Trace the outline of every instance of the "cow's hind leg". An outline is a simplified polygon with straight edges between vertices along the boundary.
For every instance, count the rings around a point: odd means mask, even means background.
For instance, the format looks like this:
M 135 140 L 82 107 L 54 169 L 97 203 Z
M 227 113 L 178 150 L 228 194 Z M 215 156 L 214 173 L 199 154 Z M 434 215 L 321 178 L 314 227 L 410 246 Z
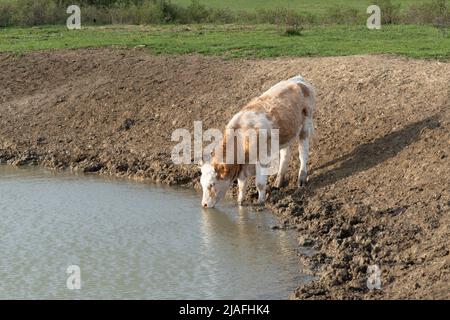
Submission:
M 306 185 L 307 179 L 307 164 L 309 155 L 309 151 L 310 145 L 309 136 L 301 134 L 300 133 L 299 140 L 299 152 L 300 164 L 300 168 L 298 176 L 298 187 L 301 187 Z
M 291 150 L 290 146 L 287 147 L 280 150 L 280 158 L 279 169 L 278 171 L 275 185 L 278 189 L 284 185 L 286 172 L 288 168 Z

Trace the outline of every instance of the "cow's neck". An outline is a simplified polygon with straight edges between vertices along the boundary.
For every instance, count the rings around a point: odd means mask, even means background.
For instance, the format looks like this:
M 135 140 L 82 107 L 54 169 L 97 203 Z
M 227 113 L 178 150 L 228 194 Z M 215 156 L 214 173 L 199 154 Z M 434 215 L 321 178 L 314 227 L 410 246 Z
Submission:
M 242 168 L 242 164 L 238 164 L 236 153 L 237 151 L 235 147 L 232 163 L 227 163 L 226 149 L 227 142 L 226 138 L 221 141 L 222 159 L 218 159 L 217 155 L 214 156 L 213 159 L 214 166 L 218 174 L 221 179 L 228 179 L 232 181 L 237 178 Z

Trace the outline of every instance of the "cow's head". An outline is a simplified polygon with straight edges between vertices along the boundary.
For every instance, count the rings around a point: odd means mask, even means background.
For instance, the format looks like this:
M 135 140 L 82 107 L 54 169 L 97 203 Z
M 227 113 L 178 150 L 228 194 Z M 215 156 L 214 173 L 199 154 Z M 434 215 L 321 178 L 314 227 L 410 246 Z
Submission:
M 205 163 L 200 164 L 201 172 L 201 177 L 200 181 L 203 191 L 203 195 L 201 203 L 203 207 L 208 208 L 213 208 L 217 203 L 220 200 L 224 197 L 227 191 L 231 184 L 231 179 L 226 176 L 226 169 L 225 165 L 217 164 Z

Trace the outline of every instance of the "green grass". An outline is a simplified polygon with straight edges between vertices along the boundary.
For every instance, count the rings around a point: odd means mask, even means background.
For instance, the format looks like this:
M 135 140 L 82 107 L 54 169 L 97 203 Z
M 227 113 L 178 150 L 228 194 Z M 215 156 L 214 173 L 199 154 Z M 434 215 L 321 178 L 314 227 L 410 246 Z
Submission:
M 85 27 L 81 30 L 69 30 L 61 26 L 54 26 L 23 28 L 12 28 L 0 29 L 0 51 L 8 51 L 20 53 L 34 50 L 114 46 L 132 47 L 144 45 L 152 52 L 158 54 L 177 54 L 196 53 L 222 56 L 226 58 L 253 57 L 264 58 L 282 56 L 334 56 L 364 54 L 397 54 L 415 58 L 427 58 L 450 59 L 450 37 L 446 37 L 438 30 L 430 26 L 398 25 L 384 26 L 382 30 L 369 30 L 363 26 L 333 26 L 315 27 L 303 31 L 301 36 L 287 36 L 279 33 L 273 26 L 261 25 L 257 26 L 215 25 L 197 25 L 185 26 L 166 25 L 164 26 L 121 26 Z
M 345 8 L 355 8 L 360 10 L 364 13 L 369 5 L 373 4 L 373 0 L 289 0 L 212 0 L 200 0 L 201 3 L 213 8 L 228 8 L 232 10 L 238 10 L 253 11 L 259 9 L 267 9 L 288 8 L 300 12 L 319 14 L 323 14 L 327 12 L 328 8 L 338 6 Z M 428 1 L 431 2 L 430 0 L 392 0 L 392 4 L 401 4 L 401 8 L 405 9 L 411 5 Z M 172 3 L 179 4 L 186 6 L 190 4 L 192 0 L 172 0 Z

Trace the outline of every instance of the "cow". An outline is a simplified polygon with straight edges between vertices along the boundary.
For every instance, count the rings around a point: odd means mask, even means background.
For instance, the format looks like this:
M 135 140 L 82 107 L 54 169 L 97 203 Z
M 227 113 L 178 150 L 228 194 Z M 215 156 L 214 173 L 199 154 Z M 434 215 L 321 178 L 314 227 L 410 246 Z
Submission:
M 226 127 L 226 132 L 241 129 L 245 130 L 250 129 L 259 132 L 263 129 L 267 130 L 278 129 L 279 155 L 279 164 L 277 169 L 276 187 L 280 189 L 284 184 L 285 176 L 289 163 L 291 145 L 297 140 L 299 144 L 300 169 L 298 175 L 298 187 L 305 186 L 307 179 L 307 166 L 310 144 L 310 139 L 314 132 L 313 117 L 315 106 L 315 91 L 312 85 L 301 76 L 296 76 L 287 80 L 281 81 L 243 107 L 240 112 L 234 115 Z M 200 181 L 203 191 L 202 206 L 206 208 L 212 208 L 222 199 L 233 182 L 237 179 L 239 191 L 238 196 L 238 204 L 242 205 L 244 198 L 248 177 L 255 176 L 256 186 L 258 193 L 257 203 L 261 205 L 265 202 L 268 174 L 262 174 L 258 162 L 252 163 L 238 163 L 235 156 L 231 163 L 225 161 L 223 153 L 221 158 L 217 157 L 217 153 L 213 152 L 209 161 L 200 163 L 201 173 Z M 230 141 L 228 133 L 224 133 L 220 146 L 225 154 L 226 146 Z M 249 147 L 247 138 L 244 148 L 247 152 Z M 260 147 L 259 143 L 256 148 Z

